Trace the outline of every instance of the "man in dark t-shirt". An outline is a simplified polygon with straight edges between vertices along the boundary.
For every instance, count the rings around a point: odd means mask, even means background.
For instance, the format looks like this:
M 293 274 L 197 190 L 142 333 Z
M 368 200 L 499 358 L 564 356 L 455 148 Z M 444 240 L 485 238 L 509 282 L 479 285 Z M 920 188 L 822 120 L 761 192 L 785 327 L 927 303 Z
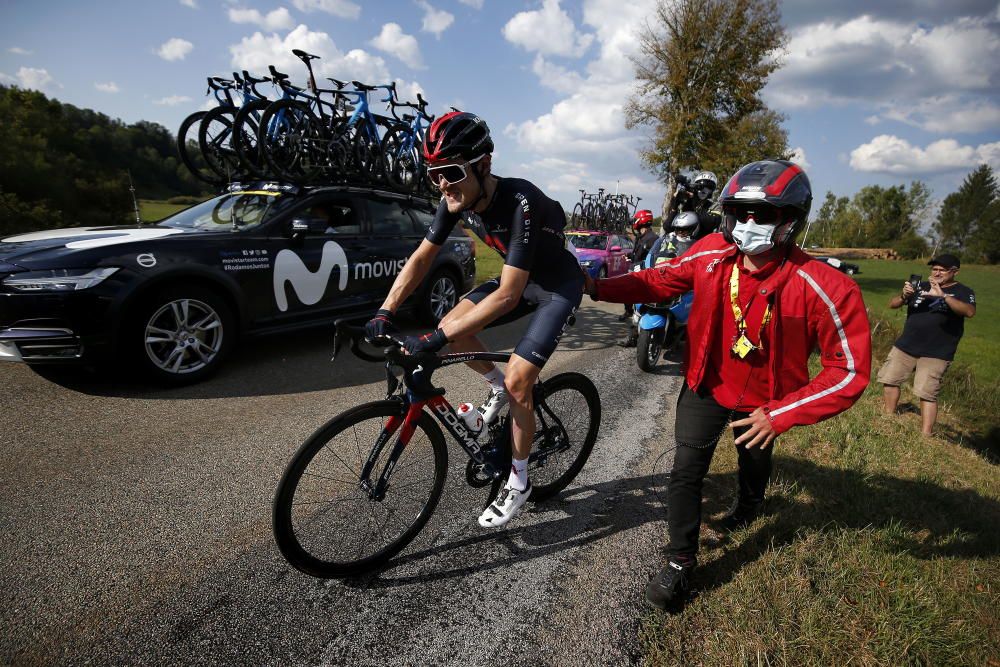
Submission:
M 491 173 L 493 143 L 486 123 L 473 113 L 455 112 L 440 116 L 429 128 L 422 147 L 430 181 L 442 194 L 436 216 L 423 242 L 404 265 L 381 308 L 365 329 L 371 340 L 390 332 L 395 311 L 422 284 L 440 247 L 459 220 L 505 258 L 502 275 L 473 289 L 442 319 L 434 333 L 406 337 L 406 350 L 411 354 L 436 352 L 448 344 L 454 353 L 487 351 L 476 335 L 484 329 L 534 313 L 503 372 L 489 361 L 472 361 L 467 364 L 484 376 L 491 389 L 481 410 L 485 424 L 494 420 L 502 407 L 509 404 L 513 438 L 513 459 L 508 481 L 495 500 L 478 518 L 483 528 L 502 527 L 519 513 L 532 491 L 527 466 L 536 426 L 531 393 L 543 365 L 554 351 L 563 332 L 581 302 L 584 277 L 576 258 L 566 246 L 563 231 L 566 220 L 562 206 L 525 179 L 502 178 Z
M 900 385 L 914 372 L 914 392 L 921 400 L 922 430 L 925 435 L 930 435 L 937 417 L 937 397 L 942 377 L 953 359 L 964 330 L 964 319 L 974 317 L 976 310 L 974 291 L 955 280 L 960 267 L 960 260 L 952 254 L 943 254 L 929 262 L 931 269 L 930 280 L 916 285 L 905 282 L 901 293 L 890 298 L 889 307 L 895 309 L 907 304 L 907 317 L 902 334 L 895 342 L 877 378 L 884 386 L 884 406 L 887 413 L 895 413 L 900 395 Z

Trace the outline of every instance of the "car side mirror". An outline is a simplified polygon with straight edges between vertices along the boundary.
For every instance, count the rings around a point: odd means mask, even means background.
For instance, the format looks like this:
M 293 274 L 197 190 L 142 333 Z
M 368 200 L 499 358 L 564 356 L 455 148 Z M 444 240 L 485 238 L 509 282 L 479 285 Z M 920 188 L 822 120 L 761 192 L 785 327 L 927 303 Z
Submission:
M 299 241 L 309 234 L 324 233 L 329 226 L 329 222 L 326 219 L 318 217 L 302 217 L 293 219 L 290 224 L 291 236 L 293 240 Z
M 610 247 L 610 252 L 620 252 L 622 251 L 622 247 L 618 245 L 617 245 Z

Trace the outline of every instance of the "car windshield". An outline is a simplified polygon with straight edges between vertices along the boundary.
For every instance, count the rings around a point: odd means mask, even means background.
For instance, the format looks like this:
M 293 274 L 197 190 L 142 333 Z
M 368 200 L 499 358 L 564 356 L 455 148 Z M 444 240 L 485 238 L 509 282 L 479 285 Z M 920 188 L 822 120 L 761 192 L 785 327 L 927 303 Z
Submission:
M 570 240 L 576 249 L 597 249 L 602 250 L 606 248 L 607 238 L 605 235 L 591 234 L 586 235 L 582 234 L 569 234 Z
M 207 231 L 232 228 L 234 224 L 241 230 L 259 226 L 278 211 L 283 209 L 294 198 L 285 196 L 280 193 L 246 192 L 238 192 L 222 195 L 181 211 L 159 223 L 165 226 L 188 229 L 197 229 Z

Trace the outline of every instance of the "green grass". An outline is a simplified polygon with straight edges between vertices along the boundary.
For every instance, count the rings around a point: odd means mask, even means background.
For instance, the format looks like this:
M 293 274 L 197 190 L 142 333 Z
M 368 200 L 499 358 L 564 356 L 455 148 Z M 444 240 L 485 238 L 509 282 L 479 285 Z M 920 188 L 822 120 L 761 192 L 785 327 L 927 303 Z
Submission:
M 476 285 L 500 275 L 504 261 L 497 251 L 491 248 L 484 243 L 475 235 L 467 232 L 474 240 L 476 247 Z
M 151 200 L 139 199 L 140 216 L 143 222 L 156 222 L 165 218 L 172 214 L 191 206 L 187 204 L 180 205 L 178 204 L 170 204 L 164 201 L 158 200 Z M 134 213 L 131 213 L 129 218 L 134 220 Z

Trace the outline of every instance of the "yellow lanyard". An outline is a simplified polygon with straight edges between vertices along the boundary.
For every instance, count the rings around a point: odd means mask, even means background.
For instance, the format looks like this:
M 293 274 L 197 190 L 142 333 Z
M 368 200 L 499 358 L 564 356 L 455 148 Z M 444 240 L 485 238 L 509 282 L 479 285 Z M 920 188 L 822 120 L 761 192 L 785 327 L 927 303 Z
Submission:
M 758 333 L 758 345 L 754 345 L 746 336 L 746 325 L 745 320 L 746 316 L 742 311 L 738 303 L 739 293 L 739 270 L 738 266 L 739 258 L 734 265 L 730 280 L 730 289 L 731 305 L 737 328 L 737 337 L 732 346 L 732 352 L 741 358 L 745 358 L 749 353 L 755 350 L 763 350 L 763 332 L 771 317 L 770 303 L 766 305 L 765 310 Z M 752 296 L 747 305 L 748 312 L 754 297 Z

